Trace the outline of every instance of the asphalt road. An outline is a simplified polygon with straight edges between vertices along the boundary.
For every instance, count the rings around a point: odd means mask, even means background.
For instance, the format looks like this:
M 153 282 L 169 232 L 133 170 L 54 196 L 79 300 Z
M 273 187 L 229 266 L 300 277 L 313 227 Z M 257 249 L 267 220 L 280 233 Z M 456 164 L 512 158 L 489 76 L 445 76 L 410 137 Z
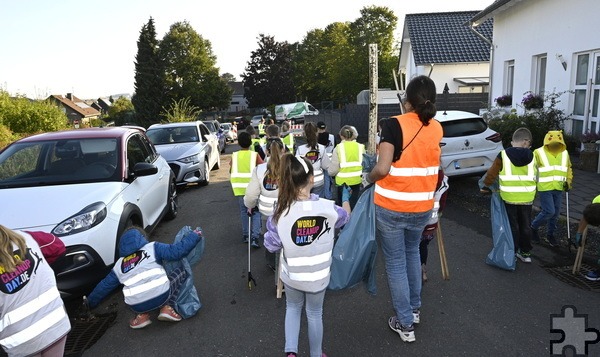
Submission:
M 551 332 L 551 315 L 560 315 L 563 307 L 573 305 L 578 313 L 587 315 L 587 327 L 600 330 L 599 294 L 565 284 L 546 272 L 541 265 L 568 263 L 569 259 L 543 246 L 536 246 L 532 265 L 518 264 L 516 272 L 508 272 L 486 265 L 484 260 L 492 245 L 488 209 L 484 201 L 471 197 L 471 188 L 476 189 L 476 178 L 452 180 L 442 225 L 451 280 L 442 281 L 436 241 L 431 242 L 428 269 L 429 281 L 423 285 L 421 323 L 416 330 L 416 343 L 404 343 L 387 325 L 387 318 L 393 314 L 381 252 L 378 256 L 377 271 L 378 294 L 371 297 L 361 285 L 347 291 L 327 292 L 324 307 L 324 352 L 331 356 L 544 356 L 552 353 L 551 340 L 560 340 L 561 334 Z M 283 356 L 285 299 L 276 299 L 273 272 L 265 266 L 264 248 L 251 251 L 252 271 L 258 285 L 249 291 L 247 284 L 247 248 L 241 241 L 240 216 L 228 181 L 229 155 L 221 156 L 222 168 L 212 172 L 212 182 L 207 187 L 188 187 L 179 194 L 180 212 L 176 220 L 161 223 L 150 238 L 169 243 L 183 225 L 201 226 L 205 232 L 206 248 L 203 259 L 194 269 L 194 276 L 203 306 L 197 315 L 190 319 L 175 323 L 157 321 L 141 331 L 129 329 L 128 321 L 134 315 L 126 308 L 120 290 L 103 302 L 94 312 L 99 313 L 116 310 L 118 314 L 115 323 L 84 356 Z M 575 332 L 567 333 L 567 340 L 579 341 L 585 334 L 585 325 L 577 325 L 584 319 L 575 319 Z M 308 356 L 308 339 L 304 320 L 300 338 L 300 356 Z M 588 355 L 600 355 L 600 343 L 589 345 Z M 237 146 L 229 144 L 227 154 Z

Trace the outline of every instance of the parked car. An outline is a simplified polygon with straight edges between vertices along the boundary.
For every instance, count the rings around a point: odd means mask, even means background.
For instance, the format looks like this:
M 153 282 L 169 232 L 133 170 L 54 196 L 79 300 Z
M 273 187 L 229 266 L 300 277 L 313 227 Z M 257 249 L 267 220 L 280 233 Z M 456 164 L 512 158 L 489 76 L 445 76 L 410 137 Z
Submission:
M 64 294 L 85 294 L 107 273 L 118 257 L 118 241 L 124 230 L 131 226 L 139 226 L 150 232 L 158 225 L 162 218 L 174 219 L 178 212 L 178 201 L 174 175 L 165 159 L 160 156 L 143 131 L 135 128 L 119 127 L 106 127 L 45 133 L 24 138 L 11 144 L 0 152 L 0 208 L 2 224 L 12 229 L 30 231 L 42 231 L 52 233 L 63 240 L 67 249 L 64 261 L 53 267 L 57 276 L 58 289 Z
M 226 141 L 225 136 L 222 129 L 221 130 L 220 123 L 216 120 L 206 120 L 202 122 L 206 125 L 210 132 L 216 136 L 218 140 L 219 146 L 219 153 L 223 153 L 225 150 L 226 145 Z
M 193 122 L 185 122 L 162 124 L 155 124 L 150 126 L 147 131 L 147 135 L 155 146 L 157 151 L 165 158 L 173 171 L 178 185 L 186 185 L 190 183 L 197 183 L 200 185 L 207 185 L 210 180 L 210 171 L 214 168 L 218 169 L 220 166 L 220 158 L 218 140 L 215 135 L 210 133 L 206 125 L 199 121 Z
M 452 111 L 438 111 L 435 117 L 441 124 L 443 128 L 443 137 L 440 145 L 442 150 L 441 165 L 444 171 L 447 176 L 458 176 L 477 175 L 485 173 L 492 164 L 498 154 L 503 148 L 501 135 L 497 132 L 489 128 L 485 120 L 481 117 L 473 113 L 461 111 Z
M 223 123 L 222 122 L 221 127 L 223 130 L 226 140 L 226 141 L 234 143 L 233 142 L 238 139 L 237 138 L 237 132 L 231 123 Z

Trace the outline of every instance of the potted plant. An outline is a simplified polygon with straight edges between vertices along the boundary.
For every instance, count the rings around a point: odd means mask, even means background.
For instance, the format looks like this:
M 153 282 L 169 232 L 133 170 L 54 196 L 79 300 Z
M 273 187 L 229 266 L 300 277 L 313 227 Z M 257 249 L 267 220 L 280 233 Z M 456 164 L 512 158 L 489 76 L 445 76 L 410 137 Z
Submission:
M 544 102 L 544 98 L 540 95 L 532 93 L 534 92 L 528 91 L 523 98 L 521 102 L 525 109 L 529 110 L 534 109 L 539 109 L 543 108 Z
M 596 142 L 600 140 L 600 134 L 597 132 L 591 132 L 588 130 L 580 136 L 580 141 L 583 145 L 584 147 L 584 151 L 595 151 Z
M 497 97 L 495 100 L 498 106 L 502 107 L 511 106 L 512 104 L 512 95 L 508 94 Z

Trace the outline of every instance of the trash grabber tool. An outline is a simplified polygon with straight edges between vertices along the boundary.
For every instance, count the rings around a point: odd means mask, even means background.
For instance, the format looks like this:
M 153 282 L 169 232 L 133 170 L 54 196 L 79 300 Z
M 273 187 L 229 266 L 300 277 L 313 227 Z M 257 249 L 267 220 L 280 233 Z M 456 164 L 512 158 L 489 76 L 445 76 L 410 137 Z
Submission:
M 437 227 L 438 249 L 440 257 L 442 276 L 444 280 L 449 280 L 449 275 L 447 262 L 446 257 L 445 248 L 443 240 L 443 237 L 441 229 L 440 220 L 438 219 Z
M 282 298 L 283 288 L 283 284 L 281 278 L 280 280 L 281 267 L 282 263 L 281 261 L 282 257 L 281 256 L 281 252 L 280 252 L 278 253 L 277 254 L 277 262 L 276 277 L 277 281 L 276 286 L 276 297 L 278 298 Z
M 570 227 L 570 219 L 569 200 L 569 190 L 565 191 L 566 205 L 566 222 L 567 228 L 568 246 L 569 254 L 571 251 L 571 246 L 573 246 L 576 248 L 578 248 L 576 244 L 571 240 Z
M 582 260 L 586 241 L 587 233 L 587 227 L 586 227 L 582 235 L 579 247 L 578 248 L 577 253 L 573 267 L 572 274 L 577 274 L 581 268 Z
M 251 269 L 251 239 L 251 225 L 252 217 L 253 216 L 249 215 L 248 220 L 248 248 L 247 246 L 248 252 L 248 287 L 250 291 L 252 288 L 252 284 L 257 285 L 255 280 L 252 276 Z

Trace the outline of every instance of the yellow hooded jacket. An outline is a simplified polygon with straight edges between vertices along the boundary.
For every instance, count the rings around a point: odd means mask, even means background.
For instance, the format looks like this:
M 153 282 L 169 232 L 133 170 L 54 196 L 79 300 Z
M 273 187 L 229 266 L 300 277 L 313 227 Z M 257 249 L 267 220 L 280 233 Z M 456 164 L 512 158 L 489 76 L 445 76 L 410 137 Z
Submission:
M 573 176 L 570 158 L 564 140 L 562 131 L 557 130 L 555 131 L 548 131 L 544 139 L 544 145 L 534 151 L 535 160 L 538 167 L 537 191 L 543 191 L 557 190 L 562 191 L 566 182 L 569 188 L 572 186 L 572 180 Z

